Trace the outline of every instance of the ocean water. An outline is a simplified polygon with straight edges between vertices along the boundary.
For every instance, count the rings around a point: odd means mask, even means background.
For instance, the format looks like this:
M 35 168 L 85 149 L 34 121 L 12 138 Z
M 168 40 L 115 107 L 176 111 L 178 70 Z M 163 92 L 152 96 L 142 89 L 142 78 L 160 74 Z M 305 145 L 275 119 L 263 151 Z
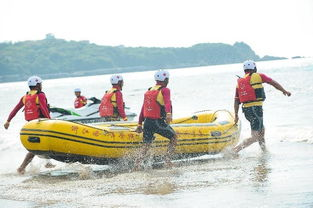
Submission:
M 22 111 L 12 121 L 9 130 L 4 130 L 3 125 L 11 111 L 27 90 L 26 82 L 0 83 L 0 207 L 47 207 L 52 208 L 75 207 L 206 207 L 313 207 L 313 103 L 313 59 L 302 59 L 286 60 L 257 63 L 259 73 L 264 73 L 280 83 L 284 88 L 292 93 L 292 97 L 287 97 L 269 85 L 264 84 L 267 97 L 264 106 L 264 114 L 268 152 L 262 153 L 257 143 L 240 152 L 240 157 L 235 159 L 224 159 L 221 155 L 205 156 L 182 163 L 171 169 L 158 168 L 135 172 L 126 171 L 120 167 L 75 164 L 67 164 L 51 160 L 57 166 L 52 169 L 44 168 L 45 160 L 36 157 L 27 169 L 25 175 L 17 175 L 16 170 L 27 152 L 20 143 L 19 132 L 24 123 Z M 233 101 L 236 83 L 236 75 L 242 75 L 241 64 L 224 65 L 170 70 L 170 86 L 175 117 L 188 116 L 197 111 L 225 109 L 233 111 Z M 72 107 L 74 100 L 74 88 L 81 87 L 83 95 L 101 97 L 106 89 L 110 88 L 109 79 L 110 75 L 44 80 L 43 89 L 51 106 Z M 144 92 L 154 84 L 153 71 L 123 74 L 125 85 L 123 91 L 125 103 L 139 115 Z M 240 111 L 242 126 L 242 140 L 250 135 L 249 125 Z

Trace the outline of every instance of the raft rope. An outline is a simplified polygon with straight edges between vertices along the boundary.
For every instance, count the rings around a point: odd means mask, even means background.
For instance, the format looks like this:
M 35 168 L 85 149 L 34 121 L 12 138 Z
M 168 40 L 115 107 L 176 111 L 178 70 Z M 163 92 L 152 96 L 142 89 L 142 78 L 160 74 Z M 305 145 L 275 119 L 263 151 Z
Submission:
M 191 117 L 181 121 L 173 123 L 171 124 L 178 124 L 183 123 L 190 120 L 197 120 L 198 118 L 198 116 L 196 115 L 191 116 Z M 209 134 L 203 134 L 185 133 L 177 133 L 177 135 L 185 135 L 202 136 L 212 136 Z M 132 130 L 132 132 L 136 132 L 135 131 L 132 127 L 127 127 L 127 125 L 125 125 L 111 124 L 110 127 L 122 127 L 127 128 Z M 215 110 L 212 117 L 214 117 L 217 112 L 224 111 L 228 112 L 233 119 L 235 119 L 234 118 L 231 112 L 225 109 L 221 110 Z M 222 135 L 228 133 L 233 127 L 237 125 L 236 123 L 229 128 L 222 132 Z M 201 110 L 193 113 L 200 113 L 209 111 L 213 111 L 211 110 Z M 134 124 L 129 124 L 132 125 Z
M 184 120 L 183 120 L 179 122 L 173 123 L 171 124 L 178 124 L 183 123 L 190 120 L 198 120 L 198 116 L 194 115 L 189 118 Z
M 207 110 L 203 110 L 194 112 L 194 114 L 199 113 L 210 111 L 213 111 L 209 109 L 205 109 Z
M 178 124 L 183 123 L 190 120 L 197 120 L 198 118 L 198 116 L 195 115 L 191 116 L 191 117 L 181 121 L 180 122 L 172 123 L 170 124 Z M 111 123 L 110 127 L 123 127 L 131 129 L 131 127 L 127 127 L 127 125 L 112 124 Z M 132 126 L 135 124 L 130 124 Z
M 225 111 L 229 113 L 232 118 L 234 119 L 234 118 L 231 112 L 225 109 L 221 109 L 223 110 L 216 110 L 213 114 L 214 117 L 216 113 L 221 111 Z
M 179 135 L 187 135 L 202 136 L 212 136 L 209 134 L 202 134 L 186 133 L 176 133 Z M 234 118 L 231 112 L 225 109 L 221 110 L 217 110 L 214 112 L 212 117 L 214 117 L 217 112 L 224 111 L 228 112 L 233 119 L 234 119 Z M 236 123 L 229 128 L 222 132 L 222 135 L 228 133 L 233 127 L 237 125 Z M 200 113 L 208 111 L 213 111 L 211 110 L 204 110 L 195 112 L 196 113 Z M 182 122 L 184 122 L 188 120 L 191 120 L 189 119 L 186 120 Z M 193 118 L 194 116 L 196 117 L 198 116 L 194 115 Z

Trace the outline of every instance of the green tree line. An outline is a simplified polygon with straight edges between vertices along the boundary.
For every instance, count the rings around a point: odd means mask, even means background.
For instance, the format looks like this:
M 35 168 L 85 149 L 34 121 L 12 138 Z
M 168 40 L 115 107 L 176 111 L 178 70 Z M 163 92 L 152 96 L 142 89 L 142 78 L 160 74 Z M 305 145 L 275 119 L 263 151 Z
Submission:
M 233 45 L 218 43 L 203 43 L 195 45 L 191 47 L 181 47 L 177 48 L 173 47 L 162 48 L 156 47 L 145 47 L 103 46 L 94 44 L 87 41 L 68 41 L 61 39 L 57 39 L 52 35 L 47 35 L 46 39 L 34 41 L 26 41 L 14 43 L 0 43 L 0 82 L 23 80 L 29 76 L 34 74 L 48 78 L 75 76 L 135 71 L 140 71 L 161 68 L 175 68 L 200 66 L 235 63 L 241 62 L 247 59 L 260 60 L 260 57 L 246 44 L 242 42 L 238 42 Z

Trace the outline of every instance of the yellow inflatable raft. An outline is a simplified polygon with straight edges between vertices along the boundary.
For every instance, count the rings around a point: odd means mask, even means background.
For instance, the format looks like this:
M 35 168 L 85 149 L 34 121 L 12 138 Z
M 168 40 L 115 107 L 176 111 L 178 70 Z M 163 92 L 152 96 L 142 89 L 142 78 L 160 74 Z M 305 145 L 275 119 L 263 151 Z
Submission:
M 113 163 L 122 158 L 134 157 L 142 145 L 142 134 L 135 133 L 136 123 L 124 122 L 116 122 L 88 125 L 73 122 L 56 120 L 45 120 L 41 119 L 26 123 L 21 130 L 20 134 L 21 142 L 27 150 L 37 155 L 40 155 L 64 162 L 77 162 L 95 164 L 108 164 Z M 217 153 L 221 151 L 226 147 L 237 143 L 240 135 L 240 124 L 235 124 L 232 113 L 222 110 L 195 114 L 192 116 L 173 120 L 172 125 L 178 136 L 177 144 L 174 157 L 179 158 L 183 157 Z M 165 155 L 169 140 L 156 134 L 156 137 L 152 145 L 152 151 L 155 157 Z

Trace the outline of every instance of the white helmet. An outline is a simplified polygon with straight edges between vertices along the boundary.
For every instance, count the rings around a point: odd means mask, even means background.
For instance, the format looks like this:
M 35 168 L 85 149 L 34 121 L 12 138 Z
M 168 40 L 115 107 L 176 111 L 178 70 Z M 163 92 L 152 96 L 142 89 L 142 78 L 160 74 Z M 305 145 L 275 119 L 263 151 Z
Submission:
M 81 89 L 80 88 L 76 88 L 75 87 L 74 92 L 81 92 Z
M 32 87 L 30 86 L 36 86 L 38 84 L 42 83 L 42 79 L 40 77 L 36 76 L 32 76 L 26 81 L 28 82 L 28 86 Z
M 113 84 L 118 84 L 119 81 L 123 81 L 123 77 L 120 75 L 112 75 L 110 79 L 112 85 Z
M 245 70 L 249 70 L 249 69 L 253 70 L 257 67 L 256 66 L 255 62 L 251 60 L 248 60 L 244 62 L 243 65 L 243 69 Z
M 154 76 L 155 80 L 158 81 L 163 81 L 167 78 L 169 78 L 169 72 L 164 70 L 160 70 L 156 72 Z

